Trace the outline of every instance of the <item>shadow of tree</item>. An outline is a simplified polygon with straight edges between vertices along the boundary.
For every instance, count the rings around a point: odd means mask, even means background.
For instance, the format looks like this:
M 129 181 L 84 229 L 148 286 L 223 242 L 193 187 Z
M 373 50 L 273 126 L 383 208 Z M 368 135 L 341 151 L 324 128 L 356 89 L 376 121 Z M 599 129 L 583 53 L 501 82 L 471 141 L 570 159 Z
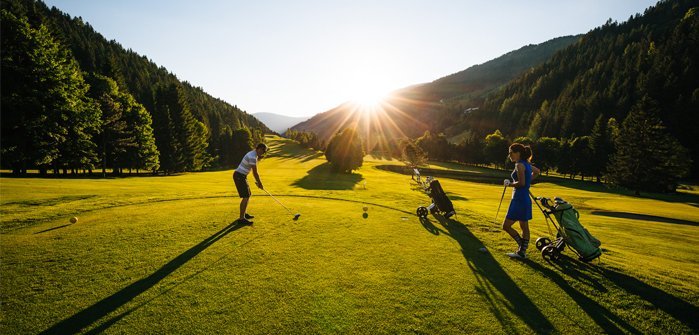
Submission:
M 176 257 L 149 276 L 133 283 L 108 297 L 101 300 L 89 307 L 59 322 L 42 332 L 40 334 L 74 334 L 99 321 L 115 310 L 124 305 L 136 297 L 154 286 L 169 275 L 217 241 L 226 235 L 239 229 L 244 226 L 232 223 Z M 117 322 L 112 319 L 111 323 Z
M 552 324 L 518 286 L 516 282 L 508 275 L 490 253 L 483 253 L 478 250 L 484 247 L 483 243 L 471 233 L 469 229 L 461 223 L 452 219 L 447 219 L 440 215 L 434 216 L 447 231 L 447 235 L 459 243 L 462 253 L 477 281 L 477 291 L 490 305 L 491 310 L 507 333 L 519 333 L 509 315 L 508 311 L 515 314 L 519 318 L 535 333 L 551 333 L 557 331 Z M 507 309 L 503 310 L 503 304 L 497 302 L 500 294 L 507 300 L 508 304 L 504 304 Z M 423 221 L 430 221 L 424 217 Z
M 303 147 L 299 144 L 291 140 L 286 140 L 283 145 L 279 145 L 271 146 L 268 151 L 266 155 L 268 157 L 272 157 L 284 159 L 299 159 L 304 162 L 323 156 L 323 152 Z
M 310 190 L 352 190 L 356 184 L 363 180 L 363 175 L 356 173 L 347 174 L 332 171 L 330 163 L 326 163 L 320 164 L 309 170 L 307 175 L 296 181 L 291 185 Z
M 609 217 L 622 218 L 636 220 L 650 221 L 667 223 L 687 225 L 694 226 L 699 226 L 699 222 L 697 222 L 686 220 L 663 217 L 651 215 L 639 214 L 625 212 L 621 212 L 600 210 L 596 210 L 591 212 L 592 215 L 605 216 Z

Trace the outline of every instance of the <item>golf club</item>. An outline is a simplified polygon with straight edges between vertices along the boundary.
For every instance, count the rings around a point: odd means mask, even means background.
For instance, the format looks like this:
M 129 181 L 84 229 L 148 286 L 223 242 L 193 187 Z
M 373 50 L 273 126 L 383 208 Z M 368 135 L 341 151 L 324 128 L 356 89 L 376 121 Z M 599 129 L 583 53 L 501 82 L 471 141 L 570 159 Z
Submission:
M 284 208 L 291 214 L 294 216 L 293 219 L 294 221 L 298 220 L 301 214 L 299 213 L 293 214 L 293 212 L 288 208 L 284 205 L 271 194 L 266 190 L 264 189 L 262 190 L 280 205 Z
M 501 198 L 496 214 L 495 221 L 497 221 L 497 219 L 501 205 L 503 201 L 504 197 L 507 187 L 508 186 L 504 186 L 503 192 Z

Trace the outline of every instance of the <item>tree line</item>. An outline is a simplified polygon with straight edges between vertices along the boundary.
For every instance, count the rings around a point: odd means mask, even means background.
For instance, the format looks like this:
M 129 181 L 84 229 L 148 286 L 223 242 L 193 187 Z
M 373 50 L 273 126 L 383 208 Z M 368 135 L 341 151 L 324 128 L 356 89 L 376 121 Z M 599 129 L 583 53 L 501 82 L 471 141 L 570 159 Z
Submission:
M 30 169 L 38 169 L 41 173 L 52 172 L 111 170 L 115 173 L 136 170 L 172 172 L 197 171 L 209 167 L 226 167 L 235 165 L 254 142 L 262 142 L 267 128 L 252 116 L 178 79 L 165 69 L 130 50 L 124 50 L 116 41 L 107 41 L 79 18 L 72 18 L 55 8 L 49 9 L 40 1 L 2 0 L 2 144 L 1 159 L 2 167 L 20 175 Z
M 428 160 L 455 160 L 460 162 L 478 165 L 490 164 L 503 168 L 509 163 L 506 154 L 511 143 L 521 143 L 532 147 L 534 156 L 533 161 L 546 175 L 551 170 L 570 178 L 593 179 L 599 182 L 603 181 L 630 188 L 638 193 L 642 190 L 660 192 L 674 191 L 680 178 L 688 175 L 692 161 L 688 151 L 669 132 L 658 115 L 662 108 L 651 98 L 645 95 L 633 108 L 620 125 L 615 118 L 606 119 L 601 115 L 596 119 L 590 135 L 566 138 L 540 137 L 535 140 L 526 136 L 509 139 L 498 129 L 483 138 L 474 136 L 457 145 L 449 143 L 442 133 L 436 135 L 426 132 L 422 137 L 412 140 L 404 140 L 402 144 L 402 159 L 410 166 L 419 166 Z
M 527 136 L 508 138 L 499 129 L 484 137 L 472 136 L 458 144 L 452 144 L 443 133 L 434 134 L 427 130 L 421 137 L 413 139 L 406 138 L 393 143 L 392 146 L 399 146 L 400 150 L 390 150 L 393 158 L 398 158 L 411 168 L 426 164 L 428 160 L 439 161 L 455 161 L 477 165 L 493 165 L 503 169 L 510 163 L 507 155 L 509 144 L 520 143 L 532 147 L 534 164 L 547 174 L 552 170 L 572 179 L 577 177 L 620 185 L 635 190 L 661 192 L 674 191 L 681 177 L 687 176 L 691 165 L 690 153 L 669 132 L 658 115 L 661 109 L 657 102 L 645 95 L 637 103 L 621 124 L 614 118 L 598 116 L 589 135 L 565 138 L 547 137 L 531 138 Z M 326 158 L 337 171 L 348 172 L 361 167 L 365 151 L 360 137 L 355 129 L 347 128 L 334 135 L 329 141 L 325 151 Z M 311 132 L 286 131 L 286 136 L 314 149 L 309 143 L 317 143 L 317 136 Z
M 290 139 L 294 140 L 299 143 L 303 147 L 315 150 L 325 151 L 325 141 L 321 140 L 317 134 L 313 132 L 309 131 L 301 131 L 289 129 L 284 132 L 283 136 Z

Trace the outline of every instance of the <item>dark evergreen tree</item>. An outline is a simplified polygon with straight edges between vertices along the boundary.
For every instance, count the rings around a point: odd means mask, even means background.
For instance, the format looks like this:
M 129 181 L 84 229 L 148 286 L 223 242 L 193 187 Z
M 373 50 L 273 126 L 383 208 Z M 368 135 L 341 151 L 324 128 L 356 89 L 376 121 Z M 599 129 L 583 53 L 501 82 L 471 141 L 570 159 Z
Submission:
M 28 168 L 39 168 L 43 173 L 49 167 L 75 170 L 92 168 L 92 164 L 96 161 L 95 148 L 91 141 L 91 135 L 99 124 L 99 111 L 86 96 L 87 86 L 77 65 L 69 52 L 54 40 L 46 26 L 31 27 L 26 19 L 2 9 L 1 57 L 2 75 L 1 99 L 2 137 L 2 164 L 17 173 L 25 173 Z
M 540 137 L 534 145 L 534 149 L 536 165 L 544 172 L 548 175 L 549 170 L 556 167 L 561 153 L 561 142 L 558 138 L 544 137 Z
M 154 120 L 155 126 L 156 144 L 161 150 L 161 155 L 169 155 L 170 157 L 161 157 L 162 166 L 167 170 L 178 172 L 185 171 L 197 171 L 207 166 L 210 161 L 210 157 L 206 151 L 207 145 L 207 131 L 204 125 L 195 119 L 191 113 L 181 85 L 172 83 L 167 86 L 158 88 L 156 100 L 156 111 L 158 115 Z
M 583 180 L 584 180 L 586 176 L 590 176 L 593 174 L 594 158 L 593 151 L 590 142 L 590 136 L 581 136 L 573 139 L 570 144 L 571 166 L 570 171 L 573 175 L 580 174 Z
M 120 93 L 116 82 L 110 78 L 97 74 L 93 74 L 87 78 L 90 85 L 89 95 L 98 105 L 101 112 L 101 118 L 99 134 L 96 138 L 96 144 L 99 146 L 102 174 L 106 174 L 106 168 L 112 168 L 115 174 L 119 173 L 119 168 L 123 167 L 122 164 L 125 159 L 124 155 L 129 147 L 133 146 L 133 134 L 127 131 L 127 124 L 124 113 L 129 107 L 129 100 L 121 97 L 125 94 Z
M 595 122 L 590 138 L 590 143 L 593 158 L 591 164 L 592 169 L 591 172 L 597 179 L 597 183 L 601 181 L 601 177 L 606 174 L 606 167 L 609 162 L 609 158 L 614 148 L 610 132 L 607 128 L 609 121 L 604 119 L 604 118 L 601 114 Z
M 244 156 L 246 154 L 253 149 L 254 144 L 251 132 L 246 128 L 239 128 L 232 132 L 232 140 L 231 159 L 234 164 L 239 164 Z
M 634 190 L 638 194 L 642 191 L 652 191 L 659 192 L 674 191 L 678 180 L 688 173 L 691 162 L 688 152 L 674 137 L 669 134 L 657 115 L 660 109 L 657 103 L 646 95 L 637 104 L 623 122 L 621 131 L 616 143 L 616 150 L 607 169 L 609 173 L 609 178 L 611 182 Z
M 127 132 L 132 135 L 130 141 L 131 145 L 127 147 L 122 160 L 123 166 L 125 168 L 140 170 L 156 171 L 159 167 L 159 152 L 155 143 L 155 140 L 151 117 L 142 105 L 136 102 L 131 95 L 123 94 L 121 97 L 121 104 L 125 107 L 124 114 L 127 126 Z
M 155 108 L 153 112 L 153 125 L 155 142 L 160 154 L 159 159 L 162 170 L 167 174 L 181 170 L 184 165 L 184 157 L 181 156 L 182 151 L 180 142 L 176 134 L 170 105 L 173 100 L 172 92 L 164 87 L 160 87 L 156 89 L 154 101 L 155 101 Z
M 557 172 L 564 176 L 569 175 L 572 180 L 576 174 L 574 171 L 573 163 L 574 164 L 571 146 L 573 140 L 566 139 L 562 139 L 560 147 L 560 153 L 558 161 L 556 165 L 557 167 Z

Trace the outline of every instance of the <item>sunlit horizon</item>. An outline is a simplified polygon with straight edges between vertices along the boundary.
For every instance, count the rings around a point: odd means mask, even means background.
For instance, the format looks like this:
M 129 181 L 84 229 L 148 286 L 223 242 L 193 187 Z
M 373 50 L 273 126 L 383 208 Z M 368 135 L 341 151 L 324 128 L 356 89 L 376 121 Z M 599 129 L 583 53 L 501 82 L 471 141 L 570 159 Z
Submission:
M 558 37 L 585 33 L 604 24 L 609 18 L 621 22 L 655 4 L 655 0 L 637 0 L 566 2 L 555 1 L 498 3 L 440 0 L 427 2 L 383 1 L 325 2 L 309 1 L 279 2 L 258 1 L 252 2 L 209 0 L 199 2 L 46 0 L 47 4 L 75 17 L 79 16 L 107 39 L 112 40 L 166 68 L 183 80 L 249 113 L 272 113 L 291 116 L 312 116 L 351 101 L 364 105 L 374 105 L 380 96 L 405 87 L 428 82 L 485 62 L 527 45 L 540 43 Z

